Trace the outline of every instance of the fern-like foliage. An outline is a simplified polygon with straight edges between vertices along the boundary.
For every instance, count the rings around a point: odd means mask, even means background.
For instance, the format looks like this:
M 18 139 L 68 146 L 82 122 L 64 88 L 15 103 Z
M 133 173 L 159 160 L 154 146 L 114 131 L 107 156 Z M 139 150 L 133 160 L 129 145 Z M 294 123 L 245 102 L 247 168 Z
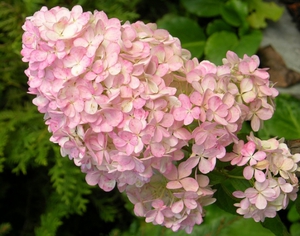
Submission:
M 41 216 L 41 221 L 39 226 L 34 230 L 37 236 L 55 235 L 58 228 L 63 222 L 63 218 L 67 217 L 71 214 L 77 214 L 81 215 L 85 212 L 88 201 L 86 195 L 91 194 L 91 187 L 87 185 L 84 179 L 84 175 L 80 171 L 78 168 L 74 168 L 74 166 L 72 162 L 66 158 L 62 158 L 58 148 L 54 147 L 53 152 L 54 165 L 50 168 L 49 173 L 52 184 L 55 191 L 52 191 L 47 201 L 45 212 Z
M 74 164 L 67 158 L 61 158 L 59 150 L 56 146 L 54 149 L 55 151 L 54 156 L 55 154 L 55 162 L 53 166 L 50 170 L 49 173 L 51 177 L 51 181 L 54 188 L 57 194 L 60 198 L 60 200 L 65 206 L 69 208 L 69 213 L 82 214 L 86 209 L 87 199 L 84 199 L 83 196 L 91 193 L 90 186 L 86 184 L 84 177 L 79 168 L 74 168 Z

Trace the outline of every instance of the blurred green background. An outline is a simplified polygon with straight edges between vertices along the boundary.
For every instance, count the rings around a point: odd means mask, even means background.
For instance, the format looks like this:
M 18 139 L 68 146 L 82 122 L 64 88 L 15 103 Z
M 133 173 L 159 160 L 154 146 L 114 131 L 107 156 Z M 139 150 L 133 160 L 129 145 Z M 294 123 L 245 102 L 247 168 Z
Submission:
M 174 36 L 179 37 L 183 47 L 189 49 L 194 57 L 210 60 L 219 65 L 227 50 L 234 50 L 240 57 L 244 54 L 255 54 L 262 40 L 262 29 L 267 27 L 268 20 L 276 21 L 280 18 L 283 9 L 271 1 L 253 0 L 101 0 L 94 1 L 84 0 L 0 0 L 0 235 L 37 235 L 41 236 L 56 235 L 185 235 L 184 231 L 175 234 L 164 228 L 144 223 L 144 219 L 137 219 L 133 214 L 133 207 L 124 196 L 117 191 L 106 193 L 96 187 L 89 186 L 85 183 L 84 176 L 69 158 L 62 158 L 58 147 L 49 141 L 50 136 L 44 123 L 43 117 L 32 103 L 33 96 L 27 94 L 27 78 L 24 73 L 27 65 L 21 61 L 20 56 L 22 31 L 21 27 L 25 19 L 43 6 L 50 8 L 58 5 L 70 8 L 79 3 L 85 11 L 104 10 L 109 17 L 116 17 L 124 22 L 141 20 L 145 22 L 156 22 L 160 28 L 165 28 Z M 261 236 L 273 235 L 271 231 L 254 222 L 226 212 L 215 206 L 210 206 L 203 225 L 196 227 L 192 235 L 250 235 Z M 299 228 L 299 216 L 293 206 L 284 216 L 288 229 L 292 224 L 296 233 Z

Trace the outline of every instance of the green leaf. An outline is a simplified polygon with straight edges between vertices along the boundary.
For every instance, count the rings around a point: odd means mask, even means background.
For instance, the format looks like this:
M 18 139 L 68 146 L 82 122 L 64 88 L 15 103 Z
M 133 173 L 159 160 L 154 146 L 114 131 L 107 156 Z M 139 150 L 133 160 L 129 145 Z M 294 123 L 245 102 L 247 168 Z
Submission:
M 224 58 L 228 50 L 234 51 L 239 57 L 243 57 L 244 54 L 251 55 L 256 53 L 262 39 L 262 33 L 257 30 L 253 30 L 250 34 L 244 35 L 239 39 L 235 33 L 226 31 L 217 32 L 212 34 L 208 39 L 206 43 L 205 51 L 205 55 L 207 59 L 216 64 L 219 65 L 222 63 L 222 58 Z
M 290 235 L 287 230 L 284 224 L 281 220 L 278 215 L 274 218 L 266 218 L 264 222 L 261 223 L 263 226 L 264 227 L 268 229 L 273 232 L 276 236 L 290 236 Z
M 214 204 L 205 207 L 206 213 L 206 217 L 205 215 L 204 221 L 200 226 L 196 226 L 193 231 L 191 235 L 203 236 L 201 235 L 210 236 L 239 236 L 243 235 L 250 236 L 274 236 L 269 230 L 262 227 L 261 224 L 257 223 L 252 219 L 246 219 L 241 216 L 235 214 L 231 214 L 222 210 Z
M 274 136 L 283 137 L 288 140 L 300 139 L 300 124 L 299 120 L 300 116 L 300 100 L 288 95 L 281 94 L 275 99 L 276 109 L 273 116 L 270 120 L 264 121 L 264 126 L 262 131 L 257 132 L 259 136 L 262 132 L 270 134 L 270 137 Z
M 269 230 L 262 227 L 261 224 L 260 224 L 256 222 L 252 219 L 246 219 L 242 218 L 234 222 L 228 227 L 224 228 L 223 232 L 218 236 L 239 236 L 243 235 L 250 236 L 274 236 L 274 234 Z
M 229 172 L 228 173 L 228 177 L 230 177 L 231 178 L 227 181 L 230 181 L 230 184 L 233 186 L 234 190 L 238 190 L 243 191 L 250 187 L 251 187 L 251 185 L 249 181 L 244 178 L 243 173 L 244 168 L 236 166 L 234 169 Z
M 200 58 L 203 54 L 206 38 L 203 29 L 198 25 L 196 21 L 191 20 L 190 18 L 173 15 L 168 14 L 161 19 L 157 21 L 158 28 L 163 28 L 169 31 L 171 35 L 180 39 L 182 47 L 190 51 L 192 56 Z M 191 32 L 193 33 L 186 33 Z
M 223 174 L 222 174 L 218 171 L 212 171 L 207 174 L 207 175 L 209 178 L 209 182 L 210 180 L 209 184 L 212 185 L 216 185 L 221 183 L 227 179 L 227 177 Z
M 297 211 L 296 205 L 294 204 L 293 204 L 288 212 L 287 217 L 290 222 L 296 222 L 300 220 L 300 216 L 298 212 Z
M 300 215 L 300 197 L 297 197 L 296 201 L 295 199 L 295 208 L 299 215 Z
M 206 30 L 206 33 L 209 35 L 211 35 L 216 32 L 223 31 L 235 32 L 233 27 L 231 26 L 222 19 L 216 19 L 208 23 Z
M 196 16 L 205 17 L 211 17 L 220 15 L 221 10 L 226 0 L 181 0 L 182 5 L 191 13 L 198 15 Z
M 217 199 L 216 204 L 216 205 L 225 211 L 231 213 L 231 214 L 235 214 L 236 212 L 236 208 L 234 205 L 234 203 L 236 203 L 235 199 L 232 194 L 232 190 L 229 189 L 228 184 L 227 185 L 223 184 L 219 184 L 213 187 L 217 190 L 214 196 Z
M 233 26 L 238 27 L 242 25 L 246 20 L 246 18 L 248 14 L 248 10 L 247 3 L 241 1 L 235 0 L 229 0 L 221 9 L 221 15 L 224 20 L 229 24 Z
M 247 20 L 251 26 L 252 27 L 256 29 L 263 28 L 267 27 L 266 19 L 269 19 L 275 21 L 279 20 L 282 15 L 284 8 L 277 5 L 276 3 L 272 2 L 264 2 L 261 0 L 248 0 L 248 1 L 249 12 L 251 12 L 248 17 Z
M 195 225 L 193 230 L 190 236 L 239 236 L 243 235 L 252 236 L 274 236 L 274 234 L 267 229 L 263 228 L 261 224 L 256 222 L 252 219 L 246 219 L 236 214 L 231 214 L 219 208 L 216 204 L 213 204 L 205 207 L 205 216 L 201 225 Z M 152 225 L 141 220 L 139 221 L 134 221 L 131 225 L 128 231 L 122 232 L 119 230 L 115 230 L 113 235 L 128 236 L 134 235 L 139 236 L 186 236 L 187 234 L 184 230 L 180 230 L 176 232 L 161 226 L 157 225 Z
M 235 33 L 230 32 L 226 31 L 220 31 L 222 32 L 217 32 L 211 35 L 207 40 L 205 49 L 206 59 L 207 59 L 216 64 L 219 65 L 222 63 L 222 59 L 225 57 L 227 51 L 230 50 L 235 47 L 238 43 L 239 42 L 237 37 Z
M 295 222 L 297 223 L 293 223 L 290 228 L 290 232 L 292 236 L 299 236 L 300 228 L 300 222 Z
M 262 39 L 262 32 L 258 30 L 253 30 L 253 31 L 246 35 L 241 36 L 241 37 L 238 44 L 234 47 L 232 49 L 239 57 L 243 57 L 245 53 L 246 54 L 250 56 L 256 53 L 261 43 Z

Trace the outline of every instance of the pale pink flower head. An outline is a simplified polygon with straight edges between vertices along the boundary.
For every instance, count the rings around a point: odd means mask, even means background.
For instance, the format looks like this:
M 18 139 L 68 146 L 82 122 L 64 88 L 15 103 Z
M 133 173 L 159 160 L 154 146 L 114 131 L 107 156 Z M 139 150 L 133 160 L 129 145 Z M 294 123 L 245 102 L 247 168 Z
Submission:
M 180 163 L 179 167 L 178 165 L 178 169 L 174 166 L 173 165 L 173 170 L 168 172 L 169 173 L 164 174 L 166 178 L 170 180 L 167 184 L 165 188 L 172 189 L 178 189 L 182 188 L 186 190 L 187 191 L 191 191 L 195 192 L 197 191 L 199 186 L 198 185 L 197 181 L 193 178 L 189 177 L 192 172 L 192 170 L 198 163 L 199 162 L 197 158 L 193 157 L 191 157 L 191 158 L 184 162 Z
M 255 55 L 250 57 L 246 55 L 244 55 L 244 57 L 239 64 L 239 71 L 240 71 L 244 74 L 250 75 L 250 74 L 255 72 L 259 65 L 260 61 L 258 57 L 258 56 Z
M 184 123 L 184 125 L 188 125 L 192 123 L 193 121 L 198 119 L 199 117 L 200 112 L 200 108 L 196 106 L 193 107 L 193 105 L 190 100 L 190 99 L 187 95 L 183 94 L 180 94 L 179 96 L 179 100 L 181 103 L 181 107 L 178 107 L 173 110 L 173 115 L 175 120 L 178 121 L 183 121 Z
M 75 6 L 70 10 L 63 7 L 55 7 L 51 9 L 43 7 L 31 17 L 27 18 L 23 26 L 22 60 L 28 63 L 28 69 L 24 72 L 28 77 L 29 93 L 36 95 L 33 102 L 41 113 L 45 113 L 45 123 L 52 134 L 50 141 L 59 144 L 62 156 L 68 156 L 86 175 L 86 182 L 91 185 L 97 185 L 106 192 L 116 187 L 127 195 L 134 205 L 134 213 L 150 222 L 170 228 L 174 231 L 181 230 L 191 233 L 194 225 L 202 223 L 204 214 L 203 206 L 214 203 L 214 191 L 209 184 L 208 173 L 215 170 L 219 160 L 243 167 L 244 178 L 255 184 L 244 192 L 235 191 L 234 196 L 242 199 L 238 206 L 237 212 L 255 220 L 262 220 L 266 217 L 274 217 L 274 210 L 287 205 L 288 201 L 296 198 L 298 180 L 296 176 L 300 155 L 291 155 L 288 149 L 282 143 L 271 140 L 264 142 L 251 135 L 246 144 L 237 138 L 244 121 L 251 121 L 252 130 L 259 131 L 263 121 L 271 118 L 275 109 L 272 100 L 277 94 L 269 83 L 267 70 L 258 68 L 259 60 L 257 56 L 244 56 L 241 60 L 234 52 L 228 52 L 222 66 L 217 66 L 207 60 L 200 62 L 195 58 L 191 59 L 191 53 L 181 48 L 180 40 L 170 35 L 168 31 L 157 28 L 156 24 L 139 22 L 122 24 L 119 19 L 109 17 L 102 11 L 86 12 L 79 6 Z M 226 153 L 233 144 L 233 153 Z
M 41 35 L 42 39 L 46 40 L 55 41 L 62 39 L 68 39 L 73 38 L 80 34 L 89 21 L 90 17 L 91 17 L 91 13 L 87 12 L 84 13 L 82 7 L 77 5 L 73 7 L 70 12 L 67 8 L 61 7 L 57 7 L 53 8 L 48 11 L 44 8 L 40 11 L 36 13 L 32 19 L 35 24 L 40 27 Z
M 257 92 L 255 90 L 255 86 L 254 88 L 253 82 L 252 80 L 248 78 L 245 78 L 241 81 L 240 86 L 240 91 L 241 97 L 245 103 L 249 103 L 253 101 L 257 96 Z
M 236 53 L 232 52 L 233 51 L 228 51 L 226 54 L 226 58 L 222 59 L 222 61 L 224 65 L 229 64 L 231 68 L 237 65 L 238 65 L 241 60 Z
M 249 199 L 250 203 L 255 204 L 256 207 L 261 210 L 266 208 L 267 207 L 268 201 L 272 201 L 276 199 L 277 197 L 276 192 L 272 187 L 271 189 L 269 180 L 267 180 L 261 183 L 259 182 L 255 182 L 254 188 L 250 188 L 245 191 L 245 197 Z
M 252 166 L 256 164 L 260 161 L 264 160 L 266 157 L 266 153 L 262 151 L 259 151 L 255 152 L 256 150 L 256 146 L 254 142 L 250 141 L 243 146 L 243 147 L 241 151 L 241 156 L 242 154 L 243 158 L 239 164 L 240 166 L 245 165 L 249 160 L 249 164 Z
M 257 131 L 261 128 L 262 124 L 263 121 L 266 120 L 270 119 L 273 115 L 274 111 L 274 109 L 271 105 L 262 103 L 262 100 L 258 99 L 257 99 L 250 103 L 249 110 L 249 112 L 246 119 L 249 120 L 251 120 L 251 126 L 253 130 L 253 131 Z
M 221 98 L 217 96 L 212 96 L 208 101 L 208 107 L 206 115 L 207 116 L 207 120 L 210 121 L 214 120 L 216 122 L 223 125 L 227 125 L 228 123 L 226 120 L 226 118 L 228 114 L 228 109 L 229 107 L 225 104 L 223 102 Z

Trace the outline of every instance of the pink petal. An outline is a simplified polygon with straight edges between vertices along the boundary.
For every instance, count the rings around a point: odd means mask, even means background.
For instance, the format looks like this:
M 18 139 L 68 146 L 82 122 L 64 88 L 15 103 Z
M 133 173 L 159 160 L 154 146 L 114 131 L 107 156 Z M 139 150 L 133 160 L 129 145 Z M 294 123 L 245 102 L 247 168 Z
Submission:
M 104 111 L 103 109 L 103 114 L 105 118 L 107 123 L 112 126 L 115 127 L 120 124 L 120 123 L 123 119 L 123 113 L 121 111 L 113 109 L 105 109 Z
M 253 89 L 253 81 L 251 79 L 245 78 L 241 81 L 240 86 L 242 94 L 243 93 L 248 92 Z
M 156 217 L 157 213 L 157 211 L 155 210 L 150 210 L 152 211 L 148 211 L 146 214 L 146 217 L 145 222 L 149 223 L 154 221 Z
M 160 120 L 160 124 L 164 127 L 168 128 L 172 126 L 174 122 L 174 116 L 172 115 L 173 114 L 165 113 L 161 121 Z
M 175 137 L 183 140 L 187 140 L 191 139 L 191 133 L 187 130 L 185 128 L 182 128 L 175 130 L 173 134 Z
M 134 212 L 136 216 L 144 217 L 145 215 L 145 209 L 142 203 L 139 202 L 135 204 L 134 207 Z
M 192 123 L 194 120 L 193 116 L 191 114 L 187 114 L 184 120 L 184 125 L 188 125 Z
M 267 204 L 267 200 L 260 194 L 259 193 L 256 199 L 255 205 L 258 209 L 262 210 L 266 208 Z
M 260 161 L 265 160 L 266 156 L 266 153 L 262 151 L 259 151 L 257 152 L 252 156 L 256 159 L 254 160 Z
M 47 52 L 46 51 L 42 51 L 36 50 L 32 52 L 30 56 L 33 61 L 42 61 L 46 60 L 47 56 Z
M 211 172 L 213 168 L 211 162 L 205 158 L 201 158 L 199 165 L 199 170 L 204 174 L 206 174 L 210 172 L 210 170 Z
M 182 200 L 181 200 L 179 201 L 178 201 L 172 204 L 171 208 L 172 212 L 176 214 L 181 212 L 183 210 L 184 206 L 184 204 Z
M 245 197 L 250 198 L 254 198 L 258 193 L 256 189 L 252 188 L 249 188 L 245 190 Z
M 95 172 L 88 172 L 86 176 L 85 177 L 86 182 L 90 185 L 93 186 L 97 184 L 98 184 L 100 175 L 101 174 L 97 171 L 93 171 Z
M 151 205 L 153 206 L 151 207 L 157 208 L 155 209 L 160 208 L 164 206 L 164 204 L 163 200 L 159 199 L 155 200 L 154 200 Z
M 294 189 L 292 185 L 288 183 L 287 183 L 280 185 L 280 187 L 285 193 L 289 193 L 293 191 L 293 189 Z
M 245 167 L 243 171 L 243 176 L 246 178 L 244 179 L 250 180 L 252 178 L 254 173 L 254 169 L 252 167 L 248 166 L 246 167 Z
M 188 96 L 184 94 L 180 94 L 179 97 L 178 97 L 181 103 L 181 107 L 185 108 L 187 109 L 191 107 L 191 105 L 190 100 Z
M 244 192 L 240 191 L 236 191 L 232 193 L 234 197 L 239 198 L 245 198 L 245 196 Z
M 251 127 L 253 130 L 253 131 L 257 132 L 259 129 L 261 125 L 261 122 L 259 118 L 255 115 L 254 115 L 251 120 Z
M 121 34 L 121 30 L 120 30 L 116 28 L 109 28 L 105 33 L 105 39 L 107 39 L 107 40 L 115 42 L 120 39 Z
M 276 193 L 274 189 L 267 188 L 269 189 L 265 189 L 262 193 L 265 197 L 270 198 L 274 198 L 275 200 L 276 194 Z
M 208 101 L 208 108 L 212 110 L 212 111 L 216 111 L 219 107 L 220 106 L 223 104 L 222 100 L 218 97 L 216 96 L 211 97 Z
M 184 199 L 183 202 L 184 200 L 184 204 L 187 208 L 191 209 L 193 209 L 197 208 L 198 204 L 197 203 L 194 199 Z
M 239 62 L 239 58 L 236 53 L 235 53 L 231 51 L 227 51 L 226 56 L 226 58 L 228 61 L 229 62 L 232 64 L 235 64 Z
M 178 121 L 183 121 L 187 115 L 187 110 L 184 108 L 181 107 L 179 108 L 174 109 L 173 114 L 175 120 Z
M 129 125 L 129 129 L 135 134 L 139 134 L 141 131 L 143 126 L 141 121 L 137 119 L 132 119 L 131 121 L 130 119 Z
M 257 116 L 262 120 L 266 120 L 270 119 L 273 115 L 273 111 L 269 109 L 265 108 L 261 108 L 260 110 L 256 112 Z
M 156 157 L 161 157 L 165 154 L 165 150 L 164 146 L 160 143 L 153 143 L 155 144 L 151 144 L 151 150 L 152 154 Z
M 258 182 L 264 182 L 266 179 L 266 175 L 263 171 L 259 170 L 255 170 L 254 174 L 255 178 Z
M 156 216 L 155 219 L 156 223 L 160 225 L 164 222 L 164 216 L 161 211 L 158 211 Z
M 178 189 L 182 188 L 182 184 L 178 181 L 171 181 L 167 183 L 166 188 L 171 189 Z
M 199 163 L 199 157 L 198 157 L 194 156 L 196 157 L 191 157 L 187 160 L 186 161 L 179 164 L 178 169 L 178 178 L 181 179 L 188 176 L 192 173 L 193 168 Z
M 197 191 L 199 187 L 198 183 L 194 178 L 188 177 L 187 178 L 181 179 L 180 182 L 181 183 L 183 188 L 187 191 L 191 191 L 195 192 Z
M 244 61 L 243 61 L 239 63 L 239 71 L 242 73 L 247 75 L 248 73 L 249 75 L 249 66 L 248 62 Z
M 90 101 L 86 101 L 84 105 L 84 109 L 86 113 L 87 112 L 89 114 L 94 114 L 96 113 L 98 109 L 98 105 L 96 101 L 94 100 L 88 100 Z
M 244 156 L 252 156 L 252 155 L 254 152 L 256 148 L 256 146 L 254 142 L 250 141 L 244 145 L 241 151 L 241 154 Z
M 294 161 L 290 158 L 285 158 L 281 166 L 281 169 L 284 170 L 291 170 L 295 164 Z M 284 158 L 283 156 L 282 158 Z
M 136 98 L 133 102 L 134 108 L 136 109 L 140 109 L 146 104 L 146 100 L 145 100 L 141 98 Z
M 243 100 L 247 103 L 249 103 L 253 101 L 254 101 L 254 100 L 256 97 L 257 96 L 255 92 L 253 91 L 249 91 L 251 92 L 244 93 L 242 96 Z

